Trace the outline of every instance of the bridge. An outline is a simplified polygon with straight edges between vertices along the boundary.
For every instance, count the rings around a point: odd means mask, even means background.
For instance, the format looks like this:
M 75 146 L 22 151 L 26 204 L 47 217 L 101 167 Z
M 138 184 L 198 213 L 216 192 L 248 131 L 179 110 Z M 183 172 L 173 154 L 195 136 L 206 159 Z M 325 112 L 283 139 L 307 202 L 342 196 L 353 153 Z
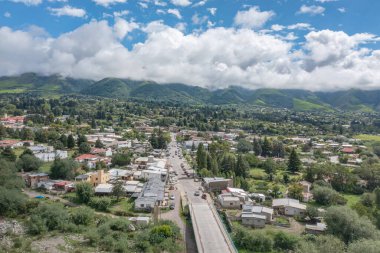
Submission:
M 199 253 L 238 253 L 232 242 L 214 207 L 210 203 L 204 202 L 202 203 L 189 203 L 189 209 L 190 213 L 197 246 Z

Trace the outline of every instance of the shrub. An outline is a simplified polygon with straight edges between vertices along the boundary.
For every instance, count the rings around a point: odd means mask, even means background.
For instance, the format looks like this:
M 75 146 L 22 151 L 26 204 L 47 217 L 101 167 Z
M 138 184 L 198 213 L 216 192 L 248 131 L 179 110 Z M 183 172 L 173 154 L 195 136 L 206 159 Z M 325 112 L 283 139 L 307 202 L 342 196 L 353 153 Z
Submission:
M 90 200 L 89 205 L 97 210 L 102 211 L 107 211 L 109 207 L 110 207 L 112 202 L 110 198 L 108 197 L 95 197 Z
M 89 225 L 94 219 L 94 211 L 91 209 L 87 207 L 80 207 L 78 208 L 77 208 L 72 212 L 70 217 L 73 222 L 77 225 Z

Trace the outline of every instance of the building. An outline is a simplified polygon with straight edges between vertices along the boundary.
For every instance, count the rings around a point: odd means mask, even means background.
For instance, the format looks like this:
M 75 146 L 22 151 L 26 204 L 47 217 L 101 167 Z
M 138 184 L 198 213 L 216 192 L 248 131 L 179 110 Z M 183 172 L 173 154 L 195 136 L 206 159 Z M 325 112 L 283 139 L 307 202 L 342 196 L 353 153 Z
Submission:
M 149 211 L 156 206 L 160 206 L 162 203 L 164 199 L 164 195 L 165 189 L 164 191 L 165 183 L 158 177 L 151 177 L 147 183 L 144 186 L 141 192 L 138 197 L 135 201 L 135 210 L 142 211 Z
M 27 186 L 32 188 L 36 188 L 38 187 L 38 183 L 49 180 L 49 178 L 48 174 L 44 173 L 26 173 L 28 174 L 24 174 L 23 177 Z
M 240 198 L 227 193 L 228 194 L 222 194 L 218 195 L 218 200 L 222 208 L 231 209 L 240 209 L 241 207 L 241 205 Z
M 100 195 L 108 195 L 112 194 L 113 186 L 112 184 L 99 184 L 99 185 L 95 187 L 95 194 Z
M 309 202 L 312 199 L 313 195 L 311 192 L 311 188 L 312 184 L 309 182 L 305 181 L 301 181 L 300 184 L 301 186 L 302 184 L 303 190 L 302 194 L 303 196 L 303 200 L 301 201 L 305 202 Z
M 99 170 L 97 171 L 91 172 L 75 177 L 75 181 L 78 182 L 78 181 L 83 182 L 88 182 L 95 187 L 99 185 L 100 184 L 104 184 L 108 182 L 110 177 L 108 172 L 104 172 L 104 170 Z
M 67 151 L 57 150 L 56 151 L 48 152 L 35 153 L 34 155 L 39 159 L 45 162 L 47 162 L 54 161 L 56 158 L 65 159 L 68 157 L 68 153 Z
M 309 234 L 313 234 L 317 235 L 318 234 L 322 234 L 326 231 L 327 227 L 328 226 L 324 223 L 318 223 L 315 225 L 308 225 L 308 223 L 305 227 L 305 232 Z
M 299 200 L 287 198 L 283 198 L 279 199 L 273 199 L 272 208 L 279 214 L 291 216 L 296 216 L 294 215 L 300 216 L 304 216 L 306 213 L 306 205 L 299 203 Z
M 233 183 L 232 179 L 227 179 L 219 177 L 207 178 L 203 178 L 203 185 L 205 189 L 206 190 L 212 192 L 225 190 L 229 187 L 233 187 Z
M 273 220 L 273 212 L 274 212 L 272 208 L 270 208 L 262 206 L 247 205 L 243 205 L 243 208 L 242 213 L 252 213 L 260 215 L 264 215 L 266 217 L 266 221 L 267 223 L 271 223 Z
M 266 216 L 252 213 L 242 213 L 241 219 L 243 225 L 250 226 L 257 228 L 261 228 L 265 227 L 266 221 Z

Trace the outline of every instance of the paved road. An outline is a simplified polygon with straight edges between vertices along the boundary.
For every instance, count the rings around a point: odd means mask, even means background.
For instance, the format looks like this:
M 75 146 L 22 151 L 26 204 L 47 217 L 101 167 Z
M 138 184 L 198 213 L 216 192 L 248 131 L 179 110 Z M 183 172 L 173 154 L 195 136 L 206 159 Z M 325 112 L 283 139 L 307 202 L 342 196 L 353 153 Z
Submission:
M 179 157 L 180 151 L 178 150 L 174 135 L 172 135 L 173 141 L 169 144 L 170 156 L 170 161 L 173 168 L 178 174 L 178 181 L 177 188 L 186 195 L 190 206 L 193 226 L 196 242 L 197 240 L 198 251 L 199 253 L 208 252 L 206 253 L 221 252 L 226 253 L 231 252 L 235 252 L 227 235 L 222 226 L 220 219 L 219 219 L 208 195 L 207 201 L 199 197 L 194 195 L 195 191 L 198 191 L 201 186 L 201 182 L 195 182 L 193 178 L 188 178 L 184 173 L 181 167 L 182 162 L 186 168 L 190 168 L 185 159 Z M 177 156 L 175 153 L 177 150 Z

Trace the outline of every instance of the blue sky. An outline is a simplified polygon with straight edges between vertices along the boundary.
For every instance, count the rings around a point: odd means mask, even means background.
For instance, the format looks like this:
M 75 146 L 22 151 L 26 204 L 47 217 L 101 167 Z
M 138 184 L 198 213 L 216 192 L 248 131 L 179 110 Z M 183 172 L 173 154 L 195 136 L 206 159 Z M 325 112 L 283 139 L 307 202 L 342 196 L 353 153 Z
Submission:
M 161 82 L 175 81 L 216 88 L 234 84 L 250 88 L 270 87 L 281 88 L 305 87 L 305 83 L 310 83 L 309 89 L 342 89 L 354 87 L 379 88 L 380 78 L 375 71 L 378 61 L 378 42 L 380 15 L 376 14 L 380 7 L 380 1 L 372 0 L 190 0 L 0 0 L 0 28 L 7 40 L 0 47 L 4 57 L 0 61 L 0 74 L 18 74 L 25 71 L 34 71 L 46 74 L 58 72 L 64 75 L 97 79 L 109 76 L 149 79 Z M 8 50 L 17 49 L 17 44 L 12 48 L 6 48 L 19 39 L 26 44 L 20 45 L 18 59 L 13 59 Z M 22 50 L 28 47 L 46 55 L 33 61 L 32 56 Z M 109 56 L 114 54 L 115 64 L 105 63 Z M 212 48 L 209 55 L 198 53 L 208 47 Z M 329 78 L 316 83 L 315 79 L 326 74 Z M 167 60 L 167 54 L 174 54 L 178 61 Z M 84 40 L 90 49 L 80 48 Z M 87 71 L 94 66 L 98 71 Z M 217 42 L 218 50 L 211 47 Z M 224 45 L 219 45 L 220 40 L 225 40 Z M 130 68 L 144 62 L 136 69 Z M 62 61 L 63 66 L 55 64 Z M 230 54 L 223 52 L 224 47 Z M 102 42 L 96 41 L 101 36 Z

